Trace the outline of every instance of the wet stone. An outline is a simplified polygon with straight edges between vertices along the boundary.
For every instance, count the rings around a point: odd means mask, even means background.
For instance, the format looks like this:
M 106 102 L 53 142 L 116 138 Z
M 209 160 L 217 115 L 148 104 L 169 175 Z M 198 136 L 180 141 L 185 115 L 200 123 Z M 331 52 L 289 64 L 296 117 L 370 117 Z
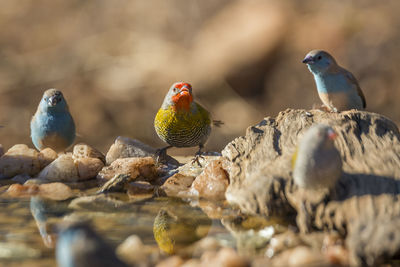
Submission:
M 13 197 L 29 197 L 38 195 L 42 197 L 54 200 L 65 200 L 72 197 L 73 193 L 71 189 L 66 185 L 62 183 L 50 183 L 46 184 L 28 184 L 26 185 L 14 184 L 9 187 L 7 191 L 8 194 Z
M 182 193 L 187 192 L 190 188 L 195 178 L 194 176 L 187 176 L 180 173 L 176 173 L 165 181 L 165 183 L 159 188 L 158 192 L 161 196 L 162 195 L 173 197 L 178 197 L 182 195 Z
M 229 177 L 227 173 L 223 167 L 222 159 L 218 159 L 212 161 L 207 164 L 203 172 L 198 176 L 197 176 L 192 185 L 191 190 L 193 196 L 197 196 L 201 198 L 216 200 L 221 200 L 225 199 L 225 192 L 229 184 Z

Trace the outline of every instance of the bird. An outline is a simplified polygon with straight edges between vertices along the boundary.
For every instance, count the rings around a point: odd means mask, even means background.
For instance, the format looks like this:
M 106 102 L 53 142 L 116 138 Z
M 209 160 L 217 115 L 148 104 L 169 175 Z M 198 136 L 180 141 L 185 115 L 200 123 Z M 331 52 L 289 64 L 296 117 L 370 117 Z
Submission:
M 334 144 L 337 134 L 330 126 L 323 124 L 314 124 L 307 130 L 297 146 L 297 149 L 292 158 L 293 176 L 294 182 L 300 187 L 307 189 L 333 188 L 342 173 L 342 162 L 340 154 Z
M 170 88 L 166 95 L 162 104 L 155 117 L 154 122 L 155 131 L 161 140 L 169 145 L 157 151 L 157 156 L 165 156 L 166 150 L 172 147 L 199 147 L 194 159 L 200 166 L 199 157 L 201 157 L 202 150 L 211 132 L 211 125 L 219 126 L 224 123 L 220 121 L 213 121 L 208 111 L 194 100 L 192 92 L 192 87 L 189 83 L 183 82 L 175 82 Z
M 58 237 L 56 248 L 56 259 L 59 267 L 78 267 L 93 266 L 104 267 L 108 266 L 125 267 L 129 266 L 115 256 L 113 248 L 106 243 L 101 236 L 98 235 L 87 222 L 76 222 L 61 230 Z
M 76 134 L 74 121 L 71 115 L 66 101 L 61 91 L 54 89 L 47 89 L 44 93 L 36 112 L 32 118 L 30 123 L 31 133 L 31 138 L 34 145 L 39 151 L 47 147 L 51 148 L 57 152 L 63 152 L 73 144 Z
M 328 52 L 321 50 L 311 50 L 305 57 L 302 62 L 307 64 L 308 68 L 314 77 L 319 96 L 325 107 L 328 111 L 337 113 L 338 112 L 353 109 L 364 110 L 366 107 L 366 100 L 357 80 L 352 73 L 338 65 L 335 59 Z

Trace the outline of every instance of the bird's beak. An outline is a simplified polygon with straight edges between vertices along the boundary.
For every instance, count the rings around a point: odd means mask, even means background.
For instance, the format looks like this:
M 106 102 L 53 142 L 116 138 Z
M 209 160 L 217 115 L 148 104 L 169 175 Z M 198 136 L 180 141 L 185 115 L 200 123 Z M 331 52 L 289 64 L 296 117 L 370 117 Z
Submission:
M 48 101 L 48 105 L 53 107 L 59 102 L 59 98 L 57 96 L 53 95 L 54 96 L 49 97 Z
M 186 95 L 187 96 L 191 95 L 190 94 L 189 88 L 187 86 L 183 86 L 181 89 L 179 94 L 182 96 Z
M 331 130 L 329 130 L 328 133 L 328 138 L 333 141 L 334 140 L 336 139 L 338 135 L 335 131 Z
M 311 56 L 307 56 L 303 59 L 302 63 L 309 64 L 313 64 L 315 62 L 313 57 Z

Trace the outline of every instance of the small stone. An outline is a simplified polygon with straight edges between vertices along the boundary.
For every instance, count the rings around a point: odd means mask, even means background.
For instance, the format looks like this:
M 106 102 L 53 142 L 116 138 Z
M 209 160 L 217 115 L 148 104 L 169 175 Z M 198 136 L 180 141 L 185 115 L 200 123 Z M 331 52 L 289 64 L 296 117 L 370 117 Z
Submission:
M 45 167 L 57 158 L 58 156 L 57 152 L 56 152 L 50 148 L 46 148 L 42 150 L 41 150 L 38 156 L 40 164 L 40 168 L 42 169 Z
M 179 173 L 176 173 L 165 181 L 165 182 L 159 189 L 159 194 L 161 195 L 165 195 L 171 197 L 177 197 L 184 192 L 189 190 L 195 178 L 194 176 L 186 176 Z
M 40 170 L 40 162 L 38 158 L 39 154 L 35 149 L 28 148 L 28 146 L 24 144 L 17 144 L 10 148 L 0 159 L 0 178 L 11 178 L 17 175 L 22 174 L 26 174 L 32 176 L 36 175 Z
M 273 258 L 272 259 L 272 264 L 270 265 L 277 266 L 330 266 L 329 262 L 324 257 L 320 251 L 314 250 L 308 247 L 304 246 L 299 246 L 285 251 Z
M 95 148 L 83 143 L 81 143 L 76 145 L 75 145 L 73 149 L 73 153 L 72 157 L 76 160 L 78 159 L 91 158 L 100 159 L 103 163 L 107 162 L 105 160 L 105 156 L 99 151 L 96 149 Z
M 39 185 L 26 185 L 14 184 L 10 186 L 6 192 L 12 197 L 29 197 L 38 194 L 40 190 L 39 187 Z
M 249 266 L 249 264 L 245 259 L 238 255 L 238 254 L 234 249 L 230 248 L 223 248 L 217 252 L 211 251 L 206 251 L 202 256 L 200 260 L 201 260 L 202 266 L 215 266 L 236 267 L 245 267 Z
M 56 182 L 57 183 L 53 183 L 43 184 L 39 185 L 39 194 L 40 196 L 48 199 L 57 200 L 59 201 L 68 199 L 72 197 L 73 195 L 71 188 L 66 185 L 62 183 Z
M 140 158 L 121 158 L 116 160 L 109 166 L 104 167 L 98 174 L 97 177 L 99 179 L 103 179 L 108 180 L 119 174 L 127 174 L 131 176 L 131 179 L 135 179 L 140 178 L 149 181 L 153 180 L 158 177 L 156 169 L 154 163 L 154 159 L 150 157 Z
M 164 260 L 163 260 L 156 265 L 156 267 L 178 267 L 183 265 L 184 261 L 180 256 L 175 256 L 177 255 L 169 257 Z
M 46 184 L 28 184 L 26 185 L 14 184 L 9 187 L 7 191 L 8 194 L 13 197 L 29 197 L 39 195 L 42 197 L 54 200 L 64 200 L 72 197 L 73 193 L 71 189 L 66 185 L 62 183 L 50 183 Z
M 229 184 L 229 178 L 227 173 L 222 166 L 222 159 L 217 159 L 219 160 L 214 160 L 207 164 L 204 170 L 193 182 L 191 191 L 194 192 L 194 195 L 203 198 L 215 200 L 221 200 L 225 199 L 225 192 Z
M 131 235 L 121 244 L 117 247 L 116 252 L 118 256 L 119 256 L 125 261 L 131 264 L 140 263 L 142 264 L 148 260 L 149 252 L 147 248 L 143 243 L 139 236 L 135 235 Z
M 154 155 L 156 151 L 156 149 L 143 143 L 138 140 L 119 136 L 111 146 L 106 156 L 106 164 L 109 165 L 117 159 L 121 158 L 144 157 L 150 157 Z
M 76 165 L 77 165 L 79 180 L 85 180 L 90 179 L 96 177 L 100 170 L 104 167 L 104 163 L 101 159 L 97 158 L 80 158 L 77 160 L 75 160 Z
M 50 181 L 62 181 L 71 182 L 79 180 L 78 170 L 75 164 L 71 154 L 64 154 L 66 155 L 61 155 L 55 160 L 47 166 L 39 173 L 38 178 Z

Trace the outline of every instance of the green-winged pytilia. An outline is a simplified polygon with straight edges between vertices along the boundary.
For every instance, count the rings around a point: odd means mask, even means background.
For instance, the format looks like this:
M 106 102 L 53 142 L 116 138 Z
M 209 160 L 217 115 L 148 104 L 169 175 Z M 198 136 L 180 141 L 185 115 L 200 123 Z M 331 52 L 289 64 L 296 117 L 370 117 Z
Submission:
M 195 161 L 199 163 L 198 158 L 201 154 L 201 151 L 211 132 L 211 124 L 218 126 L 222 123 L 221 122 L 212 120 L 209 112 L 199 104 L 193 100 L 192 87 L 189 83 L 181 82 L 177 82 L 172 85 L 165 97 L 161 107 L 157 113 L 154 122 L 155 129 L 157 134 L 168 146 L 163 148 L 158 151 L 159 156 L 165 153 L 168 148 L 175 147 L 193 147 L 197 146 L 200 148 L 196 154 Z

